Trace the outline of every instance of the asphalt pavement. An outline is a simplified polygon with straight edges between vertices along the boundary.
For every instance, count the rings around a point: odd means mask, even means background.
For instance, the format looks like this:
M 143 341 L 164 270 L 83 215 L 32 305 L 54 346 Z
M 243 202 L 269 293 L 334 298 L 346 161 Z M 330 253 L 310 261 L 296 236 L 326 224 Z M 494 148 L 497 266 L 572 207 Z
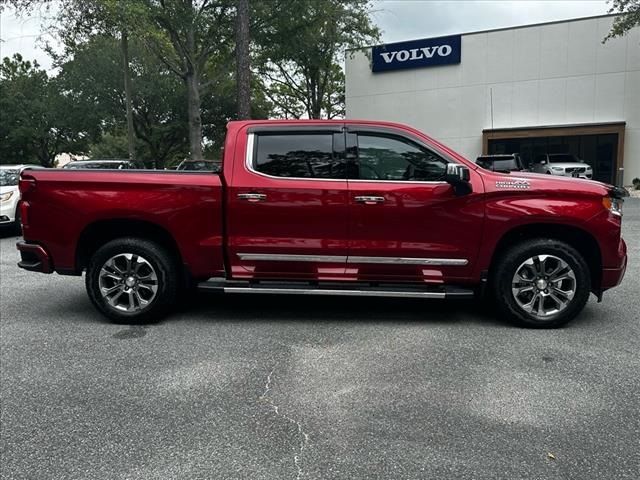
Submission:
M 623 285 L 607 294 L 599 305 L 593 296 L 581 316 L 562 330 L 522 330 L 500 322 L 470 301 L 440 302 L 412 300 L 199 295 L 190 308 L 182 308 L 161 323 L 141 328 L 108 324 L 89 304 L 82 278 L 30 273 L 16 268 L 15 237 L 5 232 L 0 242 L 0 475 L 2 479 L 409 479 L 640 479 L 640 200 L 625 204 L 624 235 L 629 245 L 630 263 Z

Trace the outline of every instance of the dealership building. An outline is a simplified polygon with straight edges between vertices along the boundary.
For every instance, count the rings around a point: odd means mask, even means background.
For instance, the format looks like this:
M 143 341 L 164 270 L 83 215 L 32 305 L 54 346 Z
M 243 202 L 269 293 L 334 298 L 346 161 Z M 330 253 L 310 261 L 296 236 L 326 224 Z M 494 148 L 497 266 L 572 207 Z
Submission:
M 346 52 L 346 114 L 349 119 L 372 119 L 394 121 L 412 125 L 471 159 L 483 153 L 519 153 L 527 165 L 546 153 L 571 153 L 593 166 L 595 179 L 613 183 L 631 184 L 633 178 L 640 177 L 640 28 L 634 28 L 626 36 L 601 43 L 611 28 L 614 15 L 578 19 L 401 42 Z

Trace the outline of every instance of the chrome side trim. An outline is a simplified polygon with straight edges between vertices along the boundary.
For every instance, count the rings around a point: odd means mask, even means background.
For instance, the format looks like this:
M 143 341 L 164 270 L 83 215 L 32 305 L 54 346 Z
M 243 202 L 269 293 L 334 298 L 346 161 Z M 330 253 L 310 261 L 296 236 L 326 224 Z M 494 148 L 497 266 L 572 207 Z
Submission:
M 270 261 L 315 262 L 358 264 L 388 264 L 411 265 L 444 266 L 465 266 L 469 263 L 467 259 L 433 258 L 388 257 L 350 256 L 312 255 L 267 254 L 238 253 L 237 255 L 241 260 L 250 261 Z
M 432 258 L 419 258 L 397 257 L 379 257 L 357 256 L 349 256 L 346 263 L 353 264 L 390 264 L 413 265 L 444 266 L 464 266 L 468 264 L 468 259 Z
M 238 253 L 239 260 L 254 261 L 260 261 L 309 262 L 344 263 L 348 260 L 346 256 L 314 255 L 300 255 L 278 254 L 258 254 Z
M 386 291 L 354 290 L 328 289 L 310 289 L 288 288 L 262 288 L 240 287 L 224 287 L 224 293 L 247 293 L 270 294 L 314 295 L 343 296 L 387 297 L 410 298 L 425 298 L 442 299 L 446 298 L 446 292 L 420 292 Z

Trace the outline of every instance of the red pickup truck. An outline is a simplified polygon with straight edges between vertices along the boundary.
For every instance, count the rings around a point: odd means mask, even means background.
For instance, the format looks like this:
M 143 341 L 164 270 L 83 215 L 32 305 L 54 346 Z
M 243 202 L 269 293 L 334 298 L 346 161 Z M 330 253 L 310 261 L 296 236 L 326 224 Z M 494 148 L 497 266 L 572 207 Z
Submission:
M 557 327 L 579 314 L 592 291 L 600 300 L 604 291 L 621 283 L 626 267 L 626 246 L 621 236 L 623 189 L 591 181 L 520 172 L 500 173 L 483 169 L 413 128 L 382 121 L 303 121 L 242 121 L 229 123 L 220 171 L 115 171 L 31 169 L 22 172 L 20 184 L 24 241 L 18 242 L 22 269 L 80 276 L 86 269 L 86 287 L 92 303 L 112 321 L 127 323 L 148 321 L 165 314 L 181 292 L 194 286 L 228 292 L 435 298 L 467 298 L 482 292 L 493 297 L 503 317 L 528 327 Z

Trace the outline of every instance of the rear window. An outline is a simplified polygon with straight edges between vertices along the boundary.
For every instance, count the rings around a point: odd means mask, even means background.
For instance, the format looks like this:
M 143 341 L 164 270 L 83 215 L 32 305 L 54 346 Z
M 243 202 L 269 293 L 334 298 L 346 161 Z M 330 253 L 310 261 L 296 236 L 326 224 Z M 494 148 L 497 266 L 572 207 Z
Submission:
M 253 167 L 258 172 L 277 177 L 340 179 L 345 178 L 345 172 L 344 163 L 333 154 L 333 135 L 329 133 L 315 133 L 305 134 L 260 134 L 255 136 L 255 154 Z

